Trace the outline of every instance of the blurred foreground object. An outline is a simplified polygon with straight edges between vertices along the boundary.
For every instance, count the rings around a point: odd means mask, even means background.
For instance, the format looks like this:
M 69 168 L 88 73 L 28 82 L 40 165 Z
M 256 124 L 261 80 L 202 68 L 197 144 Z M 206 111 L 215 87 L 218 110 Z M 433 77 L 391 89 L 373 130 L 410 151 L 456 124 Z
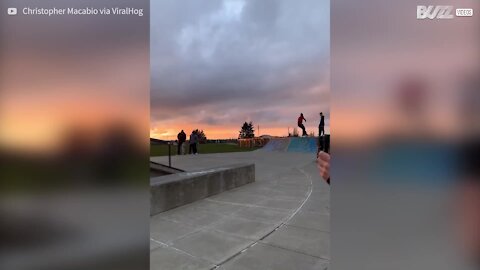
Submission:
M 42 269 L 148 269 L 149 232 L 148 167 L 149 98 L 149 16 L 24 16 L 6 16 L 0 14 L 0 251 L 0 269 L 13 270 Z M 19 1 L 7 0 L 0 2 L 0 11 L 9 7 L 34 6 L 40 8 L 85 8 L 122 7 L 143 8 L 148 15 L 149 0 L 121 2 L 85 0 Z
M 472 85 L 472 73 L 478 78 L 480 46 L 479 17 L 455 18 L 448 20 L 417 20 L 415 14 L 418 2 L 411 0 L 390 2 L 374 0 L 358 1 L 339 0 L 331 2 L 332 8 L 332 106 L 331 129 L 336 139 L 331 143 L 334 154 L 331 161 L 332 191 L 332 256 L 331 269 L 420 269 L 425 270 L 478 269 L 474 240 L 467 244 L 465 238 L 476 238 L 471 229 L 477 225 L 472 213 L 476 208 L 476 192 L 462 195 L 465 190 L 463 173 L 464 157 L 461 146 L 480 138 L 473 127 L 479 125 L 478 100 L 478 88 L 467 90 L 467 85 Z M 459 7 L 480 8 L 480 1 L 461 0 L 446 4 Z M 431 1 L 428 5 L 446 5 L 445 1 Z M 472 105 L 467 106 L 464 100 L 468 100 Z

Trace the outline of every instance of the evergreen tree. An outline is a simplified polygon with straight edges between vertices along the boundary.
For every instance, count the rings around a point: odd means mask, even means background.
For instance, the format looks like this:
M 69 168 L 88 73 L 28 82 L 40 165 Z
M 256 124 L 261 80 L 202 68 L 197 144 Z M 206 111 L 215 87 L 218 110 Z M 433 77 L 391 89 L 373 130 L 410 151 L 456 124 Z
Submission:
M 239 138 L 241 139 L 250 138 L 254 138 L 254 127 L 252 122 L 246 123 L 248 122 L 244 122 L 239 133 Z

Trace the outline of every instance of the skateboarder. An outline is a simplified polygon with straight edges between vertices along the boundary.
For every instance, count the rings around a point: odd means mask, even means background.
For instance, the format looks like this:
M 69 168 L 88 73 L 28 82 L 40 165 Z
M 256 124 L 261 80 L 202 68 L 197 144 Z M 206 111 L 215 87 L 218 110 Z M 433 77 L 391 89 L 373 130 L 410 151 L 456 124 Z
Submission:
M 323 135 L 321 134 L 325 135 L 325 133 L 324 129 L 325 123 L 324 116 L 322 112 L 320 112 L 320 116 L 319 131 L 319 137 Z
M 177 134 L 178 143 L 178 147 L 177 154 L 179 155 L 184 154 L 183 147 L 184 142 L 185 144 L 186 138 L 186 134 L 182 129 L 181 132 Z
M 298 128 L 299 126 L 302 130 L 302 136 L 308 136 L 307 132 L 306 131 L 304 124 L 303 126 L 303 121 L 307 122 L 305 121 L 307 121 L 304 117 L 302 112 L 298 118 L 298 122 L 297 120 Z

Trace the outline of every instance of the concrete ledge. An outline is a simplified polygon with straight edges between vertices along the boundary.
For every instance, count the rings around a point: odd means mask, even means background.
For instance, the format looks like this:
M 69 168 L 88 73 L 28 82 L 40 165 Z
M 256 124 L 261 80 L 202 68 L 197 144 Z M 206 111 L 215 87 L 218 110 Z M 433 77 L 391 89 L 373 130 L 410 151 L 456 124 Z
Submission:
M 255 181 L 255 164 L 238 164 L 195 172 L 186 172 L 151 178 L 150 189 L 151 196 L 150 201 L 151 206 L 149 214 L 153 215 L 211 196 Z
M 150 162 L 150 176 L 151 178 L 155 177 L 168 175 L 178 173 L 185 172 L 185 171 L 172 167 L 167 166 L 162 164 L 151 161 Z

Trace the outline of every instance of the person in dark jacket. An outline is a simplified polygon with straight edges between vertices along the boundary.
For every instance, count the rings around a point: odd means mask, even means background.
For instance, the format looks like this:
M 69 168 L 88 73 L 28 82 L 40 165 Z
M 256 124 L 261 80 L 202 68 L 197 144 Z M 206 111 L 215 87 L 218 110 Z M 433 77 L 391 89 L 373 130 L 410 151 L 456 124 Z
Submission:
M 197 133 L 194 129 L 192 132 L 190 136 L 189 147 L 189 154 L 197 154 L 197 144 L 199 140 L 199 138 Z
M 319 131 L 319 136 L 325 135 L 325 129 L 324 131 L 325 122 L 325 118 L 322 112 L 320 112 L 320 116 Z
M 183 150 L 183 144 L 185 143 L 186 139 L 186 134 L 182 129 L 181 132 L 177 134 L 178 143 L 178 147 L 177 154 L 179 155 L 183 154 L 182 148 Z

